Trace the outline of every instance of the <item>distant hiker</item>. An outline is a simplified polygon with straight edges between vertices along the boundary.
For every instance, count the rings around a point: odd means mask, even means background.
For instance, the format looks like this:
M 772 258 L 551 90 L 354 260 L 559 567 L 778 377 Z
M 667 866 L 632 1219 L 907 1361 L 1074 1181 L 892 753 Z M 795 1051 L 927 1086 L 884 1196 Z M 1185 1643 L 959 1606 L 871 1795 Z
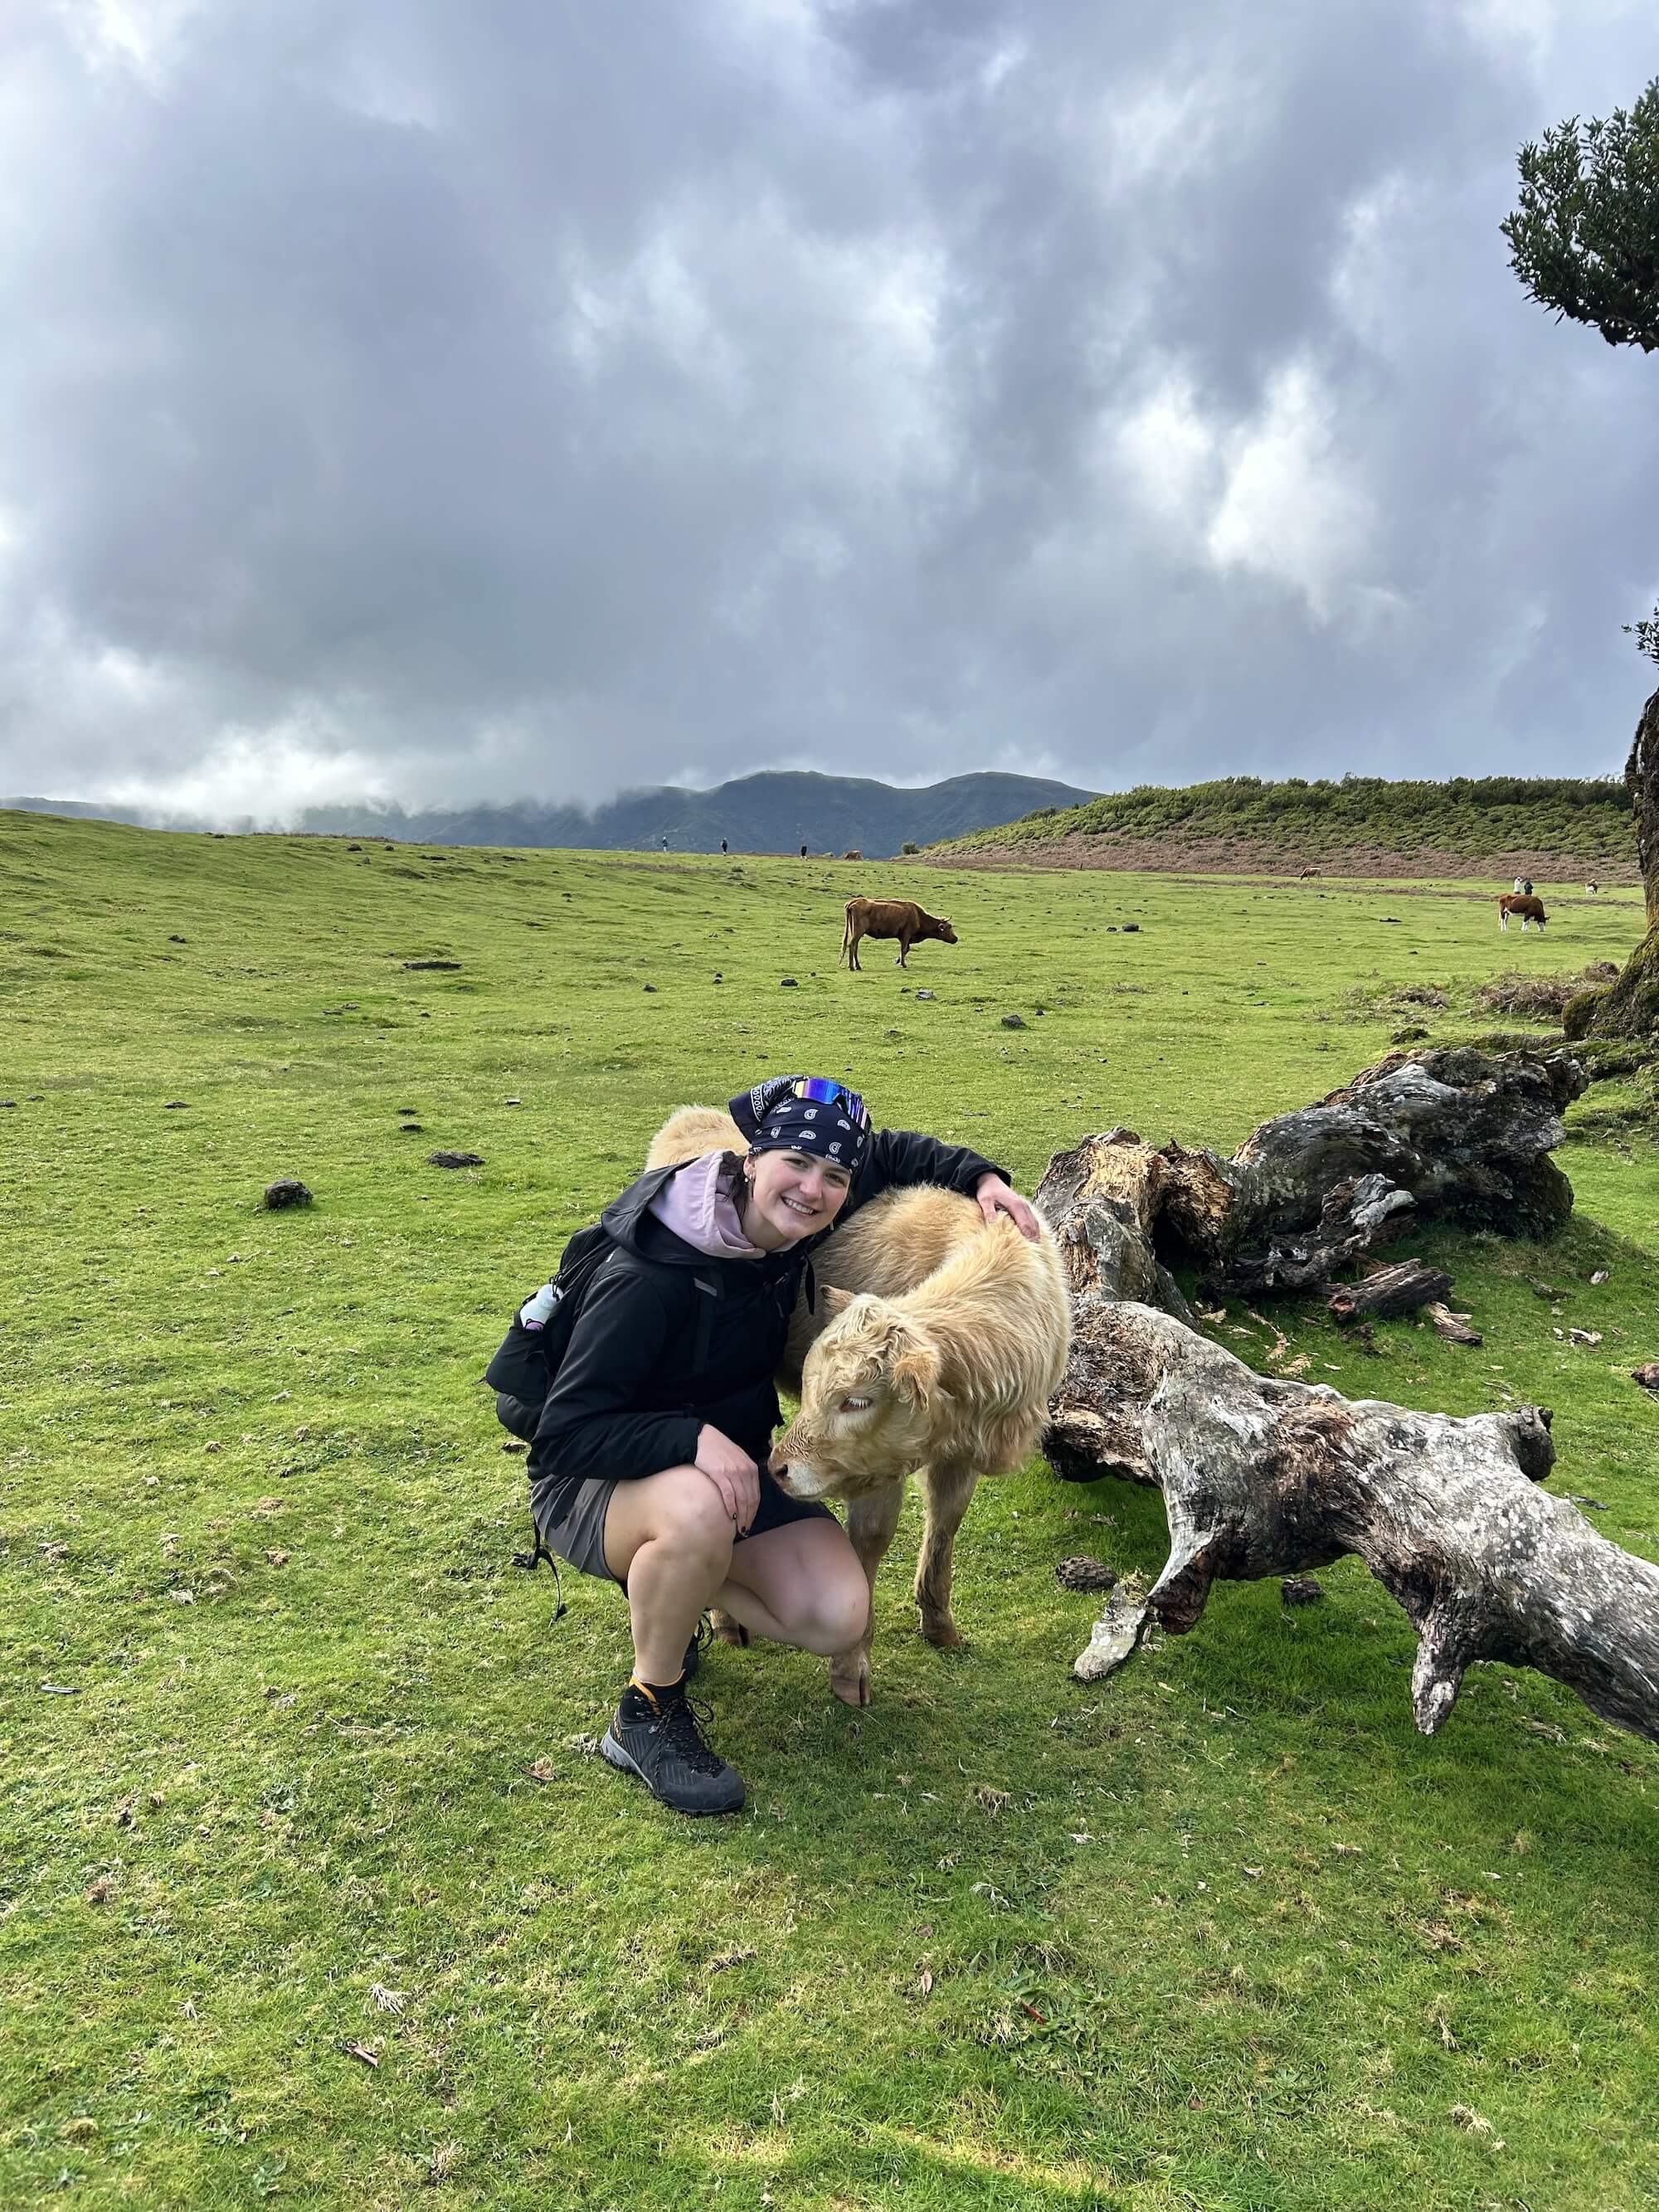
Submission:
M 662 853 L 666 854 L 669 850 L 669 840 L 666 835 L 663 835 L 660 842 Z
M 720 841 L 720 850 L 723 856 L 728 853 L 728 848 L 727 840 L 723 837 Z
M 799 848 L 799 856 L 804 860 L 808 856 L 808 845 L 803 842 Z
M 1523 884 L 1523 878 L 1517 874 L 1512 883 L 1512 896 L 1523 896 L 1530 890 L 1530 886 Z
M 892 1187 L 936 1183 L 975 1197 L 988 1220 L 1003 1212 L 1034 1232 L 1031 1211 L 988 1158 L 919 1133 L 874 1130 L 861 1098 L 833 1079 L 786 1076 L 766 1079 L 730 1103 L 746 1153 L 715 1149 L 688 1163 L 650 1168 L 574 1241 L 560 1272 L 580 1282 L 549 1285 L 529 1301 L 489 1368 L 503 1419 L 530 1441 L 531 1504 L 539 1540 L 582 1573 L 623 1585 L 631 1613 L 635 1671 L 599 1748 L 611 1765 L 639 1776 L 665 1804 L 690 1814 L 734 1813 L 744 1802 L 743 1778 L 707 1745 L 685 1686 L 698 1661 L 700 1614 L 716 1606 L 754 1634 L 832 1657 L 858 1644 L 868 1619 L 869 1583 L 845 1531 L 822 1504 L 791 1498 L 766 1470 L 780 1409 L 774 1383 L 811 1251 L 839 1217 Z

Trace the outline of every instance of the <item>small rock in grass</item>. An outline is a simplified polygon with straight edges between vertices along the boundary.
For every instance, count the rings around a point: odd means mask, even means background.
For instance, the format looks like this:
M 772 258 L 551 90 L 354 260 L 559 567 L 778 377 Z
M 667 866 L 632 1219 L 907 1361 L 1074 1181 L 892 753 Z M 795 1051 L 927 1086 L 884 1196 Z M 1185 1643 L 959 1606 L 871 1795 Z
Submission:
M 781 979 L 780 988 L 799 988 L 798 980 L 791 975 Z
M 187 1102 L 175 1100 L 166 1103 L 162 1110 L 187 1110 Z
M 450 959 L 427 959 L 423 960 L 406 960 L 402 963 L 404 969 L 413 971 L 433 971 L 451 972 L 459 970 L 462 963 L 458 961 Z
M 1325 1595 L 1322 1586 L 1313 1577 L 1287 1577 L 1281 1583 L 1281 1600 L 1286 1606 L 1299 1606 L 1322 1601 Z
M 522 1100 L 518 1097 L 508 1097 L 504 1101 L 504 1104 L 509 1107 L 516 1107 L 522 1104 Z
M 447 1169 L 457 1169 L 480 1166 L 485 1164 L 483 1157 L 473 1152 L 446 1150 L 439 1150 L 428 1156 L 428 1164 Z
M 1559 1288 L 1535 1279 L 1528 1279 L 1534 1294 L 1541 1299 L 1551 1302 L 1568 1295 Z
M 936 993 L 931 990 L 923 988 L 915 990 L 914 994 L 915 999 L 919 1001 L 923 1000 L 932 1001 L 936 1000 L 937 996 Z
M 1062 1559 L 1055 1566 L 1056 1578 L 1063 1589 L 1079 1593 L 1104 1593 L 1115 1589 L 1118 1578 L 1114 1569 L 1092 1555 L 1077 1555 Z
M 1139 933 L 1141 926 L 1137 923 L 1131 922 L 1122 925 L 1122 933 Z
M 1659 1361 L 1645 1363 L 1632 1371 L 1633 1380 L 1644 1389 L 1659 1395 Z
M 298 1178 L 279 1178 L 267 1186 L 263 1195 L 263 1205 L 269 1210 L 278 1210 L 308 1205 L 313 1201 L 313 1193 Z
M 17 1102 L 13 1099 L 0 1100 L 0 1109 L 15 1109 Z
M 400 1133 L 410 1134 L 424 1133 L 423 1124 L 416 1121 L 406 1121 L 399 1124 Z
M 171 934 L 167 941 L 172 944 L 183 945 L 188 941 L 183 935 Z
M 1001 1026 L 1012 1030 L 1024 1030 L 1027 1025 L 1023 1018 L 1016 1012 L 1012 1012 L 1001 1018 Z
M 647 982 L 642 986 L 643 992 L 648 994 L 656 994 L 658 987 Z
M 526 1443 L 517 1440 L 509 1440 L 502 1443 L 501 1449 L 503 1453 L 510 1455 L 524 1454 L 527 1449 Z
M 1598 1286 L 1607 1282 L 1610 1278 L 1610 1270 L 1603 1268 L 1592 1272 L 1589 1279 L 1592 1285 Z
M 1421 1025 L 1409 1025 L 1391 1035 L 1390 1044 L 1398 1046 L 1412 1043 L 1428 1038 L 1430 1031 Z

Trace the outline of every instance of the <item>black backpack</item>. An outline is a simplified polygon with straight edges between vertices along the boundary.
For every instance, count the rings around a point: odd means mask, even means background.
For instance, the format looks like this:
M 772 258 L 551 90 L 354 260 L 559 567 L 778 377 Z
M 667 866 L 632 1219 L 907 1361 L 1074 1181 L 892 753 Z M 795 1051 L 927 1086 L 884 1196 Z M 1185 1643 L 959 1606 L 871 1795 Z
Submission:
M 628 1254 L 599 1223 L 579 1231 L 566 1246 L 556 1274 L 519 1308 L 482 1381 L 496 1393 L 496 1417 L 513 1435 L 527 1443 L 534 1441 L 545 1398 L 570 1340 L 586 1291 L 612 1253 Z M 720 1288 L 719 1279 L 700 1274 L 694 1279 L 699 1293 L 693 1348 L 693 1369 L 701 1370 L 708 1356 Z M 514 1554 L 514 1564 L 532 1571 L 542 1558 L 547 1558 L 558 1587 L 557 1565 L 532 1519 L 532 1550 Z M 527 1325 L 521 1316 L 537 1306 L 546 1315 L 538 1326 Z M 555 1620 L 566 1610 L 560 1589 Z
M 486 1370 L 483 1382 L 497 1393 L 497 1414 L 503 1425 L 526 1443 L 533 1440 L 544 1401 L 569 1341 L 585 1291 L 611 1250 L 619 1249 L 600 1224 L 577 1231 L 564 1249 L 556 1274 L 516 1310 L 507 1334 Z M 544 1301 L 547 1318 L 538 1326 L 527 1325 L 521 1317 L 526 1311 Z
M 626 1253 L 599 1224 L 578 1231 L 564 1249 L 556 1275 L 518 1309 L 482 1380 L 497 1394 L 497 1414 L 503 1425 L 526 1443 L 533 1441 L 544 1402 L 568 1346 L 586 1291 L 611 1252 Z M 700 1297 L 692 1358 L 693 1370 L 700 1370 L 708 1359 L 716 1306 L 720 1292 L 718 1279 L 700 1274 L 694 1278 Z M 523 1314 L 540 1304 L 546 1316 L 538 1326 L 526 1323 Z

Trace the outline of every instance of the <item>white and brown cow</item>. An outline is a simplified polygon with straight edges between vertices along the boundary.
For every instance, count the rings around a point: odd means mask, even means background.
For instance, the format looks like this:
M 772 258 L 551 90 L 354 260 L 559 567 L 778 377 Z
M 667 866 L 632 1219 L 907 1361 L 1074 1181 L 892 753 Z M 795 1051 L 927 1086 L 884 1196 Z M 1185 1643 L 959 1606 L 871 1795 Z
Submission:
M 1518 917 L 1523 934 L 1529 921 L 1534 923 L 1541 933 L 1547 918 L 1541 899 L 1531 895 L 1510 893 L 1501 895 L 1498 901 L 1501 930 L 1506 933 L 1510 916 Z

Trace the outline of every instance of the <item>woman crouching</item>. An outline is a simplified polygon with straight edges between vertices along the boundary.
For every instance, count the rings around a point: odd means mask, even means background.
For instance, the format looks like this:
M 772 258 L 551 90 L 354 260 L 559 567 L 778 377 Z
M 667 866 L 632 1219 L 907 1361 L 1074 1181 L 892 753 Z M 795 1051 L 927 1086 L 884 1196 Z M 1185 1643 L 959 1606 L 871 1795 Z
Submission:
M 866 1576 L 841 1525 L 822 1504 L 791 1499 L 765 1472 L 771 1437 L 781 1416 L 774 1384 L 810 1249 L 848 1210 L 898 1184 L 939 1183 L 976 1195 L 986 1212 L 1009 1211 L 1025 1228 L 1030 1211 L 988 1160 L 912 1132 L 874 1132 L 859 1096 L 829 1079 L 779 1077 L 732 1101 L 732 1115 L 750 1147 L 647 1171 L 601 1218 L 612 1247 L 591 1277 L 540 1414 L 529 1459 L 532 1514 L 550 1548 L 580 1571 L 623 1585 L 631 1614 L 635 1670 L 599 1748 L 611 1765 L 638 1775 L 663 1802 L 688 1814 L 736 1812 L 744 1802 L 744 1779 L 708 1746 L 686 1691 L 704 1609 L 716 1605 L 749 1632 L 830 1657 L 861 1638 L 870 1601 Z

